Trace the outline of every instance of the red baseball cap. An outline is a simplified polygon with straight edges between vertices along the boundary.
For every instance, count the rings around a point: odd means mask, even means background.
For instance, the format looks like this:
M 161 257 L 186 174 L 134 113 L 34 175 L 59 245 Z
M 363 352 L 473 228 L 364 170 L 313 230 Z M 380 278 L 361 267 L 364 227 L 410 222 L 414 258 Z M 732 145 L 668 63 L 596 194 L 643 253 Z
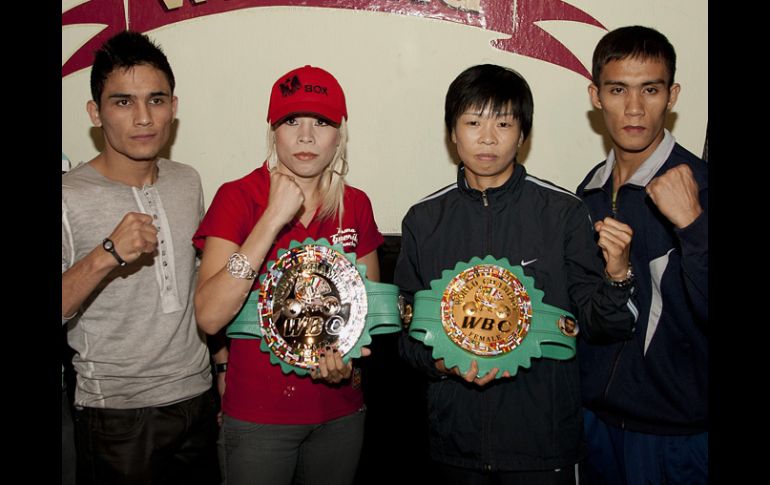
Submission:
M 300 113 L 317 114 L 330 121 L 339 124 L 344 116 L 347 120 L 347 113 L 344 92 L 336 79 L 328 72 L 323 69 L 306 65 L 306 66 L 292 70 L 279 78 L 272 87 L 268 111 L 267 120 L 271 125 L 275 124 L 293 113 Z

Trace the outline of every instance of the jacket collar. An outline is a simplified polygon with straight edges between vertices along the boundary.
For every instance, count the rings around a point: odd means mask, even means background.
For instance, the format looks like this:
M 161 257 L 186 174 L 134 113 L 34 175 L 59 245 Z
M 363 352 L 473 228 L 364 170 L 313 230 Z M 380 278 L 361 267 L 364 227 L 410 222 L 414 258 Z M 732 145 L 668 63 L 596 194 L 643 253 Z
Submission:
M 625 183 L 642 187 L 646 186 L 665 163 L 674 147 L 676 143 L 675 139 L 667 129 L 664 129 L 664 138 L 655 150 L 648 158 Z M 615 160 L 614 148 L 608 154 L 605 164 L 598 169 L 583 190 L 592 190 L 604 187 L 607 182 L 611 177 L 616 159 Z
M 523 183 L 526 176 L 526 170 L 523 165 L 515 162 L 512 175 L 501 186 L 489 188 L 485 191 L 489 201 L 493 202 L 511 192 L 515 192 Z M 465 164 L 461 162 L 458 168 L 457 182 L 457 186 L 460 192 L 476 200 L 481 200 L 481 191 L 470 187 L 465 176 Z

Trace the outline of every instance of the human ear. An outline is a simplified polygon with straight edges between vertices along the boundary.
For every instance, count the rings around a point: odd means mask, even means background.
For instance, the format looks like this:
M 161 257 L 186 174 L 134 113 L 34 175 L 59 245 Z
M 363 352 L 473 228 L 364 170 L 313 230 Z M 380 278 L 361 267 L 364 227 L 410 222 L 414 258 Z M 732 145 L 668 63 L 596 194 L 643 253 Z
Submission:
M 676 104 L 681 87 L 678 83 L 673 83 L 669 89 L 669 99 L 666 107 L 669 112 L 674 106 Z
M 588 91 L 591 102 L 593 106 L 597 109 L 601 110 L 602 106 L 601 101 L 599 97 L 599 88 L 592 82 L 588 87 Z
M 176 118 L 178 104 L 178 100 L 177 96 L 173 96 L 172 99 L 172 117 L 174 121 Z
M 100 118 L 98 105 L 92 100 L 88 100 L 86 108 L 93 125 L 97 127 L 101 127 L 102 123 Z

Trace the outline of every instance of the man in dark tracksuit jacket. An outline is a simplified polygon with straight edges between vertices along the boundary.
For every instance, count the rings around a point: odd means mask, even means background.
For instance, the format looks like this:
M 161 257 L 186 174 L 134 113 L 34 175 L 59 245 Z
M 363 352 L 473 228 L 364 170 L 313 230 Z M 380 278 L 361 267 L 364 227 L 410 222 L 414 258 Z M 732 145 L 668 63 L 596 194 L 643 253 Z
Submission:
M 708 399 L 708 201 L 707 164 L 679 145 L 664 127 L 665 117 L 676 101 L 680 86 L 674 83 L 674 49 L 662 34 L 644 27 L 624 27 L 605 35 L 594 52 L 594 82 L 589 89 L 594 106 L 601 110 L 614 145 L 607 159 L 590 171 L 577 190 L 596 221 L 611 219 L 632 227 L 631 261 L 636 280 L 633 300 L 640 313 L 632 337 L 623 341 L 588 335 L 591 339 L 579 339 L 578 347 L 589 457 L 581 466 L 581 481 L 590 484 L 707 483 Z
M 453 82 L 447 95 L 447 124 L 461 160 L 456 183 L 427 197 L 410 209 L 403 222 L 401 250 L 393 278 L 409 302 L 417 291 L 429 288 L 431 281 L 441 277 L 441 272 L 476 256 L 507 257 L 512 265 L 520 265 L 545 293 L 544 302 L 575 313 L 581 328 L 594 327 L 616 338 L 627 338 L 635 321 L 628 304 L 631 288 L 627 283 L 616 286 L 606 279 L 586 207 L 572 193 L 528 175 L 524 167 L 515 162 L 515 152 L 531 128 L 531 95 L 525 81 L 514 72 L 495 65 L 470 67 Z M 481 483 L 496 479 L 503 483 L 561 484 L 574 482 L 573 465 L 584 455 L 577 360 L 534 359 L 529 369 L 520 368 L 515 377 L 494 379 L 495 371 L 482 376 L 444 368 L 443 359 L 433 360 L 429 348 L 405 334 L 401 341 L 401 354 L 411 365 L 429 375 L 428 412 L 431 457 L 438 463 L 437 483 Z M 623 243 L 603 243 L 612 254 L 606 270 L 622 281 L 627 275 L 629 234 L 622 234 Z

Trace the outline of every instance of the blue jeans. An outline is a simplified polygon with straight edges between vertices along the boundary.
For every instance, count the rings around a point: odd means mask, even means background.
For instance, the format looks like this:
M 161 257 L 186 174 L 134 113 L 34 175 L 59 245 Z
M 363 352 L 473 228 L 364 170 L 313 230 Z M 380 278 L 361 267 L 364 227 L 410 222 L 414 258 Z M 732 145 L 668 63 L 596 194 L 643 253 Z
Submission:
M 218 429 L 216 419 L 217 409 L 212 390 L 195 397 L 169 406 L 123 409 L 75 408 L 75 417 L 78 469 L 78 483 L 83 485 L 102 484 L 116 485 L 131 484 L 154 484 L 217 485 L 219 481 L 216 442 Z
M 589 455 L 579 466 L 581 485 L 644 485 L 648 484 L 685 485 L 705 485 L 708 480 L 708 433 L 674 436 L 654 435 L 630 431 L 606 424 L 591 411 L 584 409 L 584 426 Z
M 224 429 L 226 456 L 227 485 L 257 484 L 290 485 L 295 478 L 299 483 L 338 485 L 351 484 L 354 480 L 363 441 L 365 410 L 321 424 L 303 425 L 262 424 L 243 421 L 224 415 Z

